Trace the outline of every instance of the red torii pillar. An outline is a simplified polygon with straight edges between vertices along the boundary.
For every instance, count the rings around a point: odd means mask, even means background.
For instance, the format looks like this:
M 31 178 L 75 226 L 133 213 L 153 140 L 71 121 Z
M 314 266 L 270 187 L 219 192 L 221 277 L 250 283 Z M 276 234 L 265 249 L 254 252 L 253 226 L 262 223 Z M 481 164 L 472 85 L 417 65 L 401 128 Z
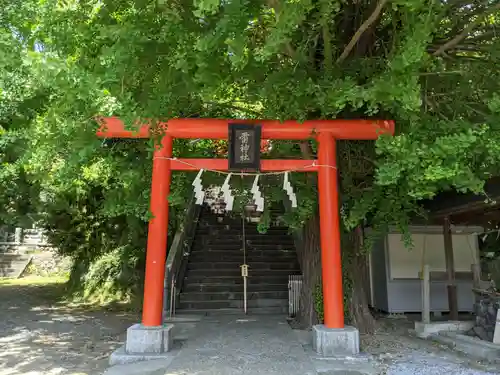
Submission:
M 228 123 L 261 124 L 263 139 L 294 140 L 305 140 L 314 135 L 318 142 L 318 160 L 262 160 L 261 172 L 299 170 L 306 172 L 318 172 L 321 253 L 324 307 L 324 325 L 328 328 L 344 328 L 344 317 L 338 190 L 338 181 L 336 157 L 336 140 L 376 140 L 382 133 L 394 134 L 394 122 L 378 120 L 313 120 L 300 123 L 295 121 L 253 120 L 198 119 L 173 119 L 159 126 L 164 134 L 160 146 L 154 151 L 151 199 L 151 209 L 153 217 L 149 224 L 146 263 L 142 325 L 148 327 L 162 326 L 162 317 L 168 221 L 168 198 L 170 191 L 171 171 L 207 169 L 226 171 L 228 167 L 228 161 L 223 159 L 172 159 L 172 144 L 174 138 L 199 139 L 228 139 Z M 142 126 L 135 131 L 126 130 L 124 125 L 117 117 L 100 118 L 102 126 L 96 134 L 101 138 L 150 138 L 150 129 L 148 125 Z

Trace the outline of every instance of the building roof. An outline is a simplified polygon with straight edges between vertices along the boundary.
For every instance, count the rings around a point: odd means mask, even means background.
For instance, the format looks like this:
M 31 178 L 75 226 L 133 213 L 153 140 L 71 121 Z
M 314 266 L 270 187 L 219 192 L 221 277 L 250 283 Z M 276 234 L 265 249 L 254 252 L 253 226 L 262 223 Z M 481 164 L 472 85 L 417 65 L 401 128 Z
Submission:
M 440 193 L 434 197 L 434 199 L 423 202 L 424 208 L 428 210 L 430 218 L 434 221 L 442 219 L 447 216 L 453 218 L 456 223 L 460 222 L 474 224 L 478 224 L 496 218 L 500 219 L 500 177 L 495 177 L 486 182 L 485 187 L 485 194 L 478 195 L 471 193 L 460 193 L 456 191 L 448 191 Z

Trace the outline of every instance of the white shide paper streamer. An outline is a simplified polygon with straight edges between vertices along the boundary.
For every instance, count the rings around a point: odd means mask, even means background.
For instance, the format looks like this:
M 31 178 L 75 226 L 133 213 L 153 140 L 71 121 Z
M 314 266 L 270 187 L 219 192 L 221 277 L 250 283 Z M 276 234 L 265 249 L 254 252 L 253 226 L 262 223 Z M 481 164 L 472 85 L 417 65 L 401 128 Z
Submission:
M 259 212 L 263 212 L 264 210 L 264 199 L 260 190 L 258 183 L 259 179 L 259 175 L 256 175 L 252 186 L 251 192 L 253 195 L 253 199 L 256 206 L 256 211 Z
M 292 186 L 289 180 L 289 174 L 287 171 L 284 175 L 284 180 L 283 189 L 286 191 L 289 198 L 291 202 L 291 206 L 294 208 L 298 207 L 297 206 L 297 199 Z
M 222 186 L 221 190 L 223 194 L 223 198 L 226 204 L 226 211 L 232 211 L 233 206 L 234 202 L 234 197 L 232 194 L 229 183 L 232 173 L 228 174 Z
M 193 188 L 194 186 L 194 191 L 197 205 L 202 205 L 204 201 L 205 196 L 205 192 L 203 188 L 201 177 L 204 171 L 203 169 L 200 169 L 197 175 L 193 181 L 192 184 Z

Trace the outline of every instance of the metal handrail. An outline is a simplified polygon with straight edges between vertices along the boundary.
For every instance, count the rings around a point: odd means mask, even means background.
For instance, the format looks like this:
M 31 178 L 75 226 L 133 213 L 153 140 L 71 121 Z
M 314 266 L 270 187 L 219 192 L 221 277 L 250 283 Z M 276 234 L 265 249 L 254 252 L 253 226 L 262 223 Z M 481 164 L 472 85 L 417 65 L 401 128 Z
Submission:
M 202 206 L 196 205 L 196 200 L 193 194 L 186 208 L 184 219 L 177 230 L 167 256 L 165 271 L 164 313 L 168 312 L 169 317 L 175 316 L 175 308 L 178 297 L 179 287 L 179 282 L 183 279 L 191 246 L 194 236 Z

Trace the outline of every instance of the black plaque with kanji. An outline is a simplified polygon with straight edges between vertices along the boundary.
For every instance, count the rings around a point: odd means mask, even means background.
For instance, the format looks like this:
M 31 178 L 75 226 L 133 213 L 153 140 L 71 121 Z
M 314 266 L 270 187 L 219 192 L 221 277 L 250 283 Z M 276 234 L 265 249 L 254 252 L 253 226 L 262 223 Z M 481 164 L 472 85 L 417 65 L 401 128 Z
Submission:
M 229 124 L 228 129 L 229 150 L 228 154 L 229 164 L 229 171 L 235 172 L 240 171 L 260 171 L 260 156 L 261 134 L 261 125 L 235 124 Z

